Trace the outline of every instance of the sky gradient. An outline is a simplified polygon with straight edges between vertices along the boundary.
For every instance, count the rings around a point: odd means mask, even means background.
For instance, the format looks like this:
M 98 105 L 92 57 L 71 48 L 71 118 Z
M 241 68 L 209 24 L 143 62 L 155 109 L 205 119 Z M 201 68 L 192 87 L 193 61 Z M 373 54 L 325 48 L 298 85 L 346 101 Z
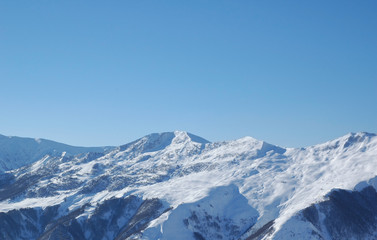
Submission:
M 180 130 L 187 131 L 212 141 L 230 140 L 248 136 L 286 147 L 300 147 L 320 143 L 353 132 L 364 131 L 377 133 L 377 1 L 214 1 L 48 1 L 1 1 L 0 7 L 0 134 L 51 139 L 73 145 L 92 146 L 124 144 L 150 133 Z

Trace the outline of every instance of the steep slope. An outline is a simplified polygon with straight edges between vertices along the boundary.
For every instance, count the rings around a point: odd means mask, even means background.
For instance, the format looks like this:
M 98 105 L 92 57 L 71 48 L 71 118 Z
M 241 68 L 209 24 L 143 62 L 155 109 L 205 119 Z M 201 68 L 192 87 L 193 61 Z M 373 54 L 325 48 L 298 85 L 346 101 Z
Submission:
M 0 172 L 15 169 L 29 164 L 39 160 L 46 155 L 51 155 L 53 156 L 60 155 L 64 152 L 70 155 L 75 155 L 80 153 L 95 152 L 103 152 L 107 149 L 109 149 L 112 147 L 76 147 L 63 144 L 48 140 L 42 139 L 38 139 L 15 137 L 9 137 L 0 135 Z
M 170 133 L 152 134 L 104 153 L 90 153 L 75 155 L 62 154 L 58 155 L 49 155 L 25 167 L 0 175 L 0 220 L 20 224 L 12 216 L 24 215 L 26 206 L 42 216 L 48 214 L 43 211 L 55 205 L 57 209 L 49 221 L 50 225 L 44 225 L 38 220 L 33 220 L 31 225 L 38 226 L 33 236 L 50 236 L 54 232 L 69 239 L 97 239 L 93 236 L 103 236 L 99 239 L 290 239 L 300 232 L 295 226 L 315 226 L 310 217 L 305 220 L 305 209 L 327 200 L 334 189 L 352 190 L 358 184 L 377 176 L 377 138 L 375 134 L 361 133 L 353 133 L 329 142 L 311 147 L 296 149 L 286 149 L 247 137 L 233 141 L 212 143 L 186 132 L 177 131 Z M 127 212 L 119 211 L 117 206 L 130 197 L 137 200 Z M 314 236 L 323 236 L 317 239 L 336 239 L 323 237 L 326 233 L 313 228 L 313 234 L 305 231 L 308 240 Z M 12 236 L 30 236 L 26 227 L 18 226 Z M 100 223 L 107 226 L 103 233 L 97 233 L 94 228 L 88 227 Z M 75 231 L 79 232 L 81 236 L 72 236 Z
M 372 182 L 373 184 L 360 183 L 352 190 L 335 189 L 326 195 L 325 199 L 310 206 L 300 211 L 283 224 L 281 228 L 275 235 L 275 239 L 286 239 L 288 235 L 292 239 L 321 239 L 325 240 L 338 239 L 377 239 L 377 206 L 376 177 L 367 182 Z

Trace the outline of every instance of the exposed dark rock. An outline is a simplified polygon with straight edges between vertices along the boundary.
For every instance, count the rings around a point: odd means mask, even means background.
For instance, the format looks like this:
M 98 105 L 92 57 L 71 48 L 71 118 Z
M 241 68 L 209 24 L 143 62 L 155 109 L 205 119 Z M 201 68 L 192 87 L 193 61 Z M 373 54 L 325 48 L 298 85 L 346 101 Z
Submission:
M 60 215 L 63 210 L 57 205 L 43 209 L 39 208 L 33 208 L 13 210 L 5 213 L 0 213 L 0 239 L 5 240 L 12 240 L 16 239 L 29 240 L 35 239 L 42 240 L 56 239 L 73 240 L 89 239 L 93 240 L 108 239 L 125 239 L 134 234 L 139 234 L 148 225 L 150 221 L 158 217 L 167 210 L 159 199 L 151 199 L 143 201 L 142 199 L 135 196 L 129 196 L 125 198 L 116 198 L 107 200 L 98 205 L 88 219 L 87 216 L 79 218 L 84 212 L 89 205 L 87 204 L 62 216 Z
M 263 238 L 264 236 L 268 235 L 273 231 L 273 227 L 274 221 L 272 221 L 274 220 L 270 221 L 253 233 L 253 234 L 246 238 L 246 240 L 259 240 Z
M 40 234 L 42 234 L 42 230 L 57 216 L 58 212 L 58 206 L 52 206 L 44 209 L 38 208 L 33 209 L 31 208 L 24 209 L 14 210 L 4 213 L 0 213 L 0 239 L 10 240 L 19 239 L 37 239 Z
M 157 198 L 153 199 L 145 200 L 137 210 L 136 214 L 135 214 L 129 222 L 121 229 L 119 235 L 114 239 L 119 240 L 125 239 L 128 237 L 142 230 L 144 230 L 150 221 L 158 217 L 163 213 L 169 209 L 165 209 L 163 203 L 158 199 Z
M 12 183 L 8 185 L 4 184 L 2 189 L 0 191 L 0 201 L 6 200 L 7 199 L 11 199 L 25 192 L 28 188 L 32 186 L 38 182 L 42 176 L 42 175 L 25 174 Z
M 205 240 L 205 239 L 200 233 L 196 232 L 194 232 L 193 235 L 195 239 L 196 240 Z
M 99 192 L 105 190 L 109 184 L 110 184 L 111 180 L 110 176 L 105 175 L 101 175 L 101 176 L 95 178 L 91 180 L 81 189 L 80 193 L 85 194 L 93 193 L 95 192 Z
M 312 223 L 318 230 L 317 234 L 323 235 L 326 230 L 333 240 L 349 238 L 362 239 L 375 236 L 375 233 L 377 229 L 377 192 L 373 187 L 369 186 L 360 191 L 350 191 L 338 189 L 328 194 L 328 200 L 322 202 L 316 205 L 313 205 L 305 209 L 301 212 L 303 220 Z M 319 220 L 319 212 L 325 215 L 325 218 L 322 225 Z

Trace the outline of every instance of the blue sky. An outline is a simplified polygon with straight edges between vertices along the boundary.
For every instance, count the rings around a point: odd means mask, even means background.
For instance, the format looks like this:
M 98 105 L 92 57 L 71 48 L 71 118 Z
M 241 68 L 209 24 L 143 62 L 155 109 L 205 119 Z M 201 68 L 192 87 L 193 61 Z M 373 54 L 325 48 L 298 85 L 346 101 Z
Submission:
M 120 145 L 150 133 L 178 130 L 188 131 L 212 141 L 228 140 L 249 136 L 283 146 L 298 147 L 315 144 L 357 131 L 377 132 L 377 13 L 377 2 L 373 0 L 356 1 L 145 1 L 1 1 L 0 7 L 0 134 L 46 138 L 74 145 L 90 146 L 99 145 Z

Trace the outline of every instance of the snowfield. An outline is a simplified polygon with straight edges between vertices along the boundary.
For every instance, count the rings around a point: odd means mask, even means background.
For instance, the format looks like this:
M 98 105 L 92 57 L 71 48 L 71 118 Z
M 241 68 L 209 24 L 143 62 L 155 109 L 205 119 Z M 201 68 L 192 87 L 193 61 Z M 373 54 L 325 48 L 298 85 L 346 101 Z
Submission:
M 0 136 L 0 170 L 8 170 L 0 175 L 0 225 L 5 224 L 18 230 L 0 233 L 0 239 L 52 239 L 60 237 L 67 239 L 350 239 L 372 239 L 376 236 L 377 223 L 373 222 L 377 215 L 372 208 L 377 185 L 377 135 L 368 133 L 351 133 L 337 139 L 321 144 L 304 148 L 284 148 L 248 137 L 232 141 L 211 143 L 204 139 L 186 132 L 177 131 L 149 135 L 123 146 L 103 148 L 77 148 L 45 140 L 16 139 Z M 355 206 L 359 206 L 363 214 L 361 220 L 368 224 L 359 225 L 351 221 L 347 222 L 328 221 L 336 216 L 342 216 L 351 203 Z M 93 226 L 99 222 L 107 225 L 101 232 Z M 356 224 L 345 232 L 339 225 Z M 28 228 L 21 219 L 26 219 L 30 222 Z M 34 211 L 30 216 L 24 212 Z M 49 221 L 41 221 L 42 216 Z

